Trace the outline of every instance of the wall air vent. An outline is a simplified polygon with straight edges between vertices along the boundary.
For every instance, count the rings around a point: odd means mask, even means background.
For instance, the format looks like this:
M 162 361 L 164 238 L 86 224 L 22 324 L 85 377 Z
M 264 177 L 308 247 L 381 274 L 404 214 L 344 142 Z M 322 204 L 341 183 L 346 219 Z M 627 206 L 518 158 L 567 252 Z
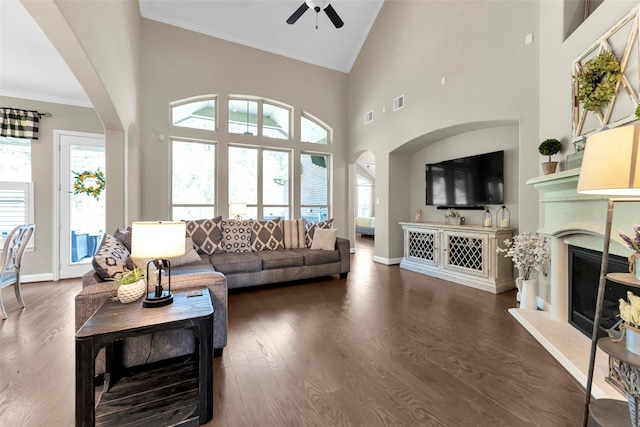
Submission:
M 393 111 L 396 111 L 404 107 L 404 95 L 401 95 L 393 100 Z
M 364 116 L 364 120 L 365 124 L 367 124 L 373 121 L 373 110 L 366 112 Z

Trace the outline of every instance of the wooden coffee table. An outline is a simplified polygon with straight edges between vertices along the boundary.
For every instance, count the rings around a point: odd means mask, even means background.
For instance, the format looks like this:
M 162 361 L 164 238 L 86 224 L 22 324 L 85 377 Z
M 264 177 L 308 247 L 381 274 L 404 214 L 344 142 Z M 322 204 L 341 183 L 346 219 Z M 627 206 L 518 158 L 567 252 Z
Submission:
M 187 291 L 174 292 L 174 302 L 164 307 L 156 308 L 142 308 L 142 301 L 126 304 L 109 300 L 98 309 L 76 333 L 76 426 L 111 425 L 133 424 L 146 425 L 158 424 L 187 426 L 205 424 L 213 418 L 213 309 L 208 289 L 203 288 L 200 296 L 187 296 Z M 114 344 L 128 337 L 173 329 L 190 329 L 199 343 L 195 361 L 170 364 L 166 363 L 156 363 L 130 369 L 127 376 L 117 380 L 114 370 L 120 356 L 113 351 Z M 95 400 L 94 380 L 96 355 L 101 347 L 106 347 L 107 365 L 105 390 L 96 406 Z

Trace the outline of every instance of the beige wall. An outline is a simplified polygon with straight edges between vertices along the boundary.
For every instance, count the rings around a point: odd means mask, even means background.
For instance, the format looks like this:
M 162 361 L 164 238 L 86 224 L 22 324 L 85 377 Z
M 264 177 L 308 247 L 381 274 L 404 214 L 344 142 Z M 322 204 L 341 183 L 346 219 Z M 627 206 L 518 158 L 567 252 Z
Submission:
M 34 183 L 35 199 L 34 197 L 36 232 L 34 252 L 26 253 L 22 274 L 33 276 L 38 280 L 50 280 L 53 269 L 53 236 L 54 182 L 58 181 L 54 174 L 54 166 L 53 161 L 55 148 L 53 137 L 54 130 L 62 130 L 103 134 L 104 129 L 94 109 L 15 98 L 0 97 L 0 106 L 9 107 L 52 113 L 52 117 L 44 117 L 40 120 L 39 139 L 31 142 L 32 162 L 32 179 Z
M 515 185 L 513 192 L 521 196 L 517 199 L 520 225 L 529 229 L 537 227 L 537 193 L 522 183 L 527 179 L 538 175 L 538 42 L 525 46 L 525 34 L 537 33 L 539 3 L 534 1 L 497 2 L 493 1 L 386 1 L 349 76 L 348 88 L 349 136 L 349 161 L 354 161 L 360 153 L 368 149 L 375 154 L 377 167 L 376 197 L 381 199 L 376 211 L 375 257 L 382 262 L 397 262 L 402 255 L 402 229 L 397 223 L 412 218 L 423 190 L 411 189 L 408 183 L 424 178 L 424 168 L 412 167 L 412 156 L 428 145 L 452 136 L 474 130 L 504 126 L 518 126 L 517 150 L 518 166 L 511 169 L 518 175 L 509 178 Z M 487 152 L 492 150 L 474 146 L 474 141 L 456 140 L 456 147 L 447 151 L 452 158 L 471 152 Z M 392 99 L 405 94 L 405 108 L 392 112 Z M 374 121 L 366 126 L 362 117 L 369 110 L 374 110 Z M 441 85 L 441 77 L 446 77 L 446 85 Z
M 153 21 L 143 19 L 142 32 L 141 107 L 142 185 L 142 216 L 148 220 L 169 218 L 170 176 L 169 144 L 172 136 L 217 141 L 217 213 L 228 218 L 227 181 L 227 149 L 229 143 L 278 146 L 292 149 L 296 159 L 301 149 L 325 151 L 333 155 L 333 181 L 331 186 L 333 214 L 339 233 L 346 236 L 346 193 L 347 171 L 345 155 L 347 145 L 346 126 L 346 75 L 341 73 Z M 294 107 L 293 140 L 287 141 L 227 133 L 227 101 L 230 94 L 255 96 L 279 101 Z M 218 131 L 209 131 L 170 126 L 170 102 L 206 94 L 218 95 Z M 307 111 L 333 128 L 333 145 L 300 144 L 299 123 L 301 111 Z M 299 189 L 299 170 L 294 163 L 294 187 Z M 294 216 L 299 218 L 299 202 L 294 207 Z

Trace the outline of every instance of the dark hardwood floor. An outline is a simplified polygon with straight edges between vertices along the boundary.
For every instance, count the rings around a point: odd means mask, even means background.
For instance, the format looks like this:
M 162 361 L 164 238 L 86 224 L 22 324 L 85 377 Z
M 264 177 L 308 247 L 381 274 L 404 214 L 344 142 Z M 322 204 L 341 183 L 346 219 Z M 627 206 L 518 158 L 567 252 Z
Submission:
M 516 305 L 513 291 L 496 295 L 373 262 L 372 239 L 359 240 L 352 260 L 352 270 L 346 280 L 333 277 L 288 285 L 232 292 L 229 299 L 229 342 L 223 356 L 214 360 L 214 419 L 207 426 L 580 426 L 584 390 L 506 311 Z M 9 319 L 0 324 L 0 426 L 71 426 L 74 422 L 74 356 L 73 297 L 81 287 L 79 280 L 66 281 L 23 285 L 23 295 L 28 308 L 20 311 L 10 289 L 4 289 Z

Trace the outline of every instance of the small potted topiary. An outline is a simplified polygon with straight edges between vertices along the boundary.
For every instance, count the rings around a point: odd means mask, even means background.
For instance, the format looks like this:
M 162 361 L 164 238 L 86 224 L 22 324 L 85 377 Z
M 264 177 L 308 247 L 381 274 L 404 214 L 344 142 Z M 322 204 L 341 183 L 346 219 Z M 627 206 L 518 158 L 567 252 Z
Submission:
M 555 173 L 558 162 L 551 161 L 551 156 L 556 154 L 560 151 L 562 146 L 560 141 L 552 138 L 553 139 L 547 139 L 540 143 L 538 149 L 540 154 L 549 157 L 549 161 L 541 164 L 545 175 Z

